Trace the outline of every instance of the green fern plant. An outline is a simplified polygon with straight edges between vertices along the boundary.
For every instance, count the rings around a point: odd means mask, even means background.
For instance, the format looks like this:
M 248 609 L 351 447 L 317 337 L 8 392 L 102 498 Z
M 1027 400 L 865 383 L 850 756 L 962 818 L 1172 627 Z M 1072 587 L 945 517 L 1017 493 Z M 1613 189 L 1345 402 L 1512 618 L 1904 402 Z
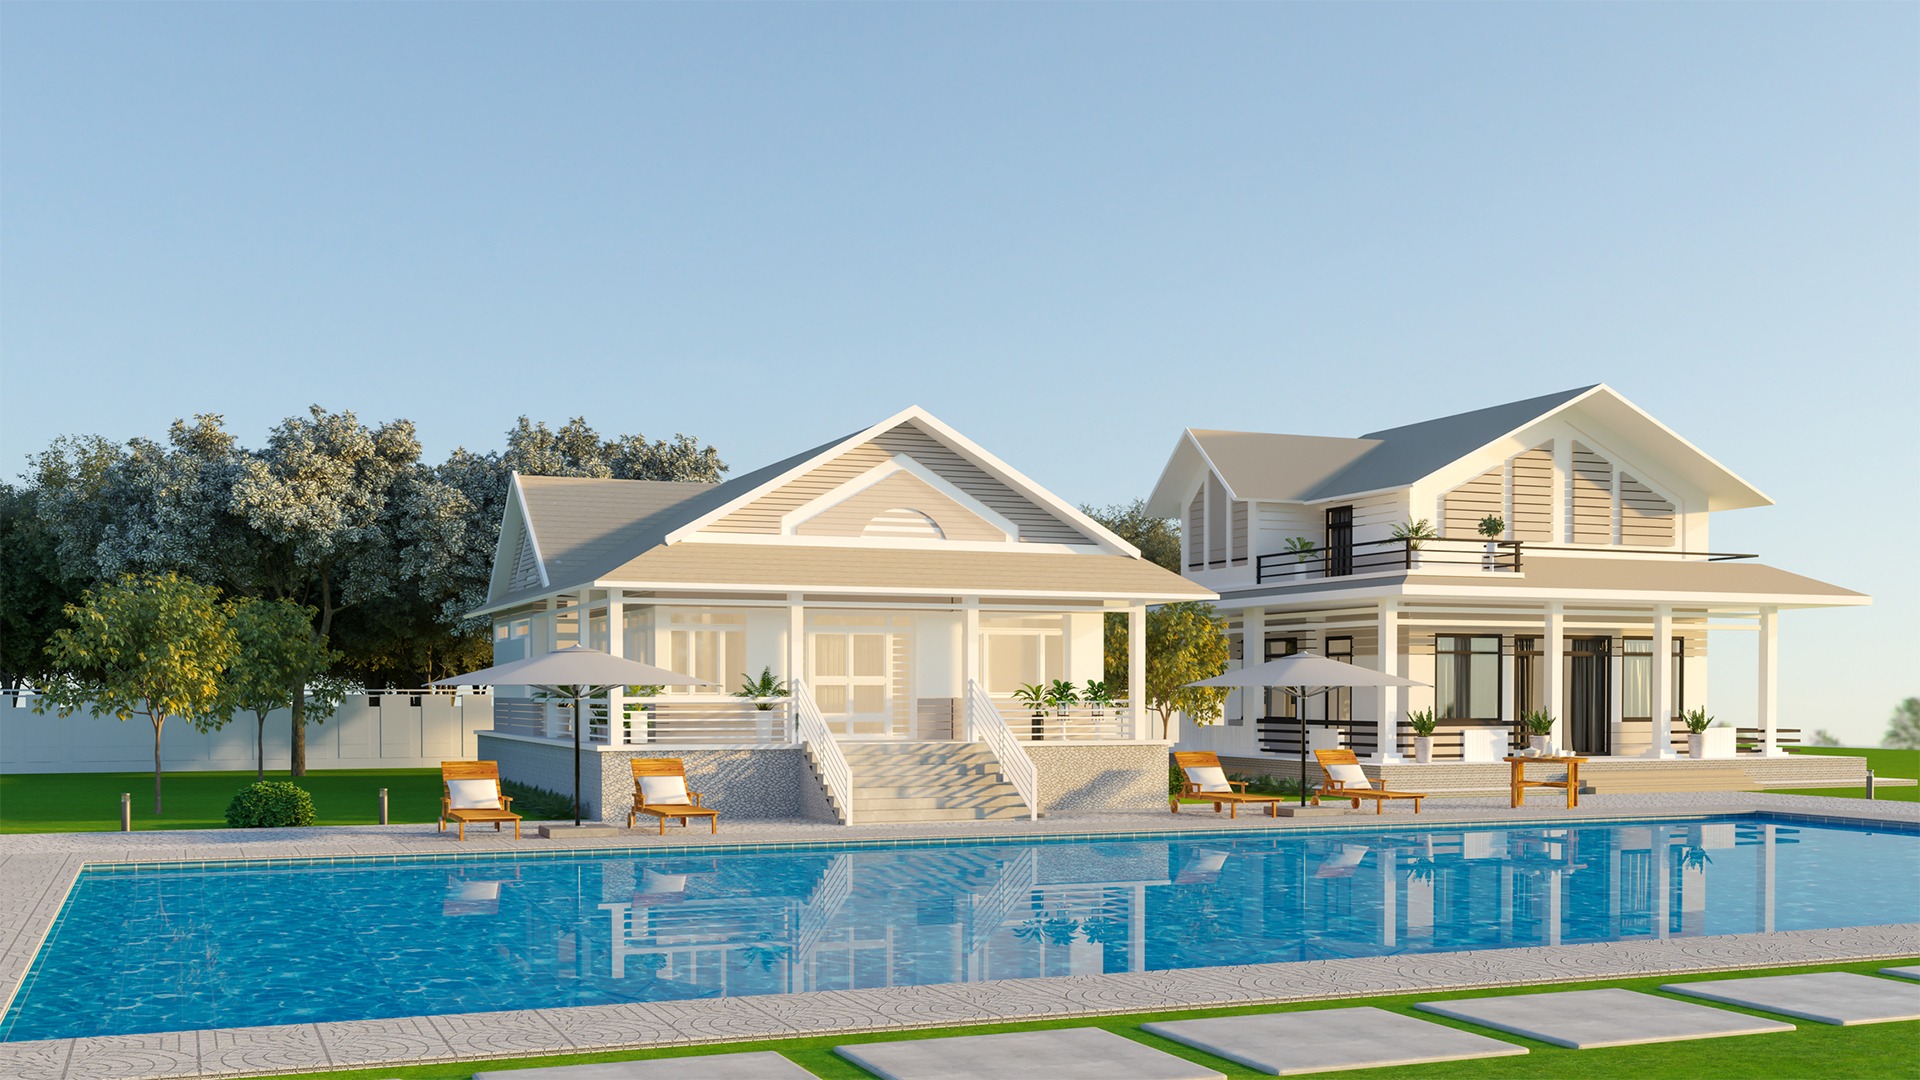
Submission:
M 775 677 L 768 665 L 757 679 L 743 674 L 743 686 L 735 693 L 736 697 L 752 699 L 784 698 L 791 692 L 786 685 Z M 756 709 L 763 711 L 771 710 L 774 706 L 772 702 L 765 700 L 756 700 Z
M 1392 534 L 1394 538 L 1408 541 L 1412 550 L 1420 550 L 1423 541 L 1437 538 L 1437 535 L 1429 519 L 1424 518 L 1416 520 L 1410 519 L 1393 527 Z
M 1437 721 L 1433 708 L 1407 712 L 1407 721 L 1414 734 L 1421 737 L 1431 737 L 1436 729 Z
M 1715 718 L 1707 714 L 1705 708 L 1696 708 L 1683 713 L 1683 722 L 1690 734 L 1703 734 L 1712 724 Z
M 1295 555 L 1298 562 L 1305 563 L 1311 560 L 1316 553 L 1317 543 L 1308 537 L 1289 537 L 1283 544 L 1286 551 Z
M 1536 736 L 1548 736 L 1552 734 L 1557 724 L 1556 718 L 1543 709 L 1536 709 L 1525 712 L 1521 719 L 1521 724 L 1529 734 Z

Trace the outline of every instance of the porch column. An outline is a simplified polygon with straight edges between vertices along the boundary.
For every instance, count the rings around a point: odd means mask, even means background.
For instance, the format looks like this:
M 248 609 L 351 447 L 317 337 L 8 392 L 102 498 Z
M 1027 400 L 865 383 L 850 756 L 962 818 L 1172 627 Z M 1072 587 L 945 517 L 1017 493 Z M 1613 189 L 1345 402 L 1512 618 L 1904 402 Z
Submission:
M 1147 634 L 1146 609 L 1145 603 L 1135 603 L 1128 608 L 1129 631 L 1128 638 L 1128 699 L 1134 727 L 1134 740 L 1146 740 L 1153 737 L 1147 712 L 1145 643 Z
M 790 685 L 799 685 L 805 681 L 805 624 L 803 594 L 790 592 L 787 597 L 789 621 L 787 639 L 787 680 Z
M 1405 708 L 1406 689 L 1398 687 L 1380 687 L 1379 691 L 1376 722 L 1376 752 L 1372 760 L 1379 763 L 1395 763 L 1404 760 L 1397 754 L 1397 736 L 1399 717 Z M 1378 643 L 1376 647 L 1379 670 L 1386 674 L 1403 675 L 1404 662 L 1399 642 L 1399 627 L 1397 602 L 1389 599 L 1380 601 L 1378 611 Z
M 973 685 L 981 681 L 980 601 L 978 597 L 963 597 L 961 666 L 962 678 L 960 705 L 963 722 L 962 740 L 969 742 L 975 741 L 977 734 L 973 729 L 972 714 L 967 702 Z
M 1559 601 L 1551 601 L 1546 605 L 1543 647 L 1543 708 L 1558 718 L 1554 738 L 1556 748 L 1570 745 L 1570 724 L 1565 714 L 1564 660 L 1565 642 L 1563 609 Z
M 1777 743 L 1778 703 L 1778 675 L 1777 606 L 1762 606 L 1758 614 L 1758 682 L 1756 704 L 1759 725 L 1762 730 L 1761 753 L 1767 757 L 1782 756 Z
M 611 656 L 624 658 L 624 590 L 608 590 L 607 595 L 607 651 Z M 609 722 L 608 739 L 610 745 L 619 746 L 628 744 L 627 730 L 624 721 L 625 686 L 615 686 L 608 692 L 607 705 Z
M 1261 607 L 1243 609 L 1241 630 L 1242 658 L 1237 666 L 1241 668 L 1264 662 L 1264 641 L 1267 609 Z M 1265 691 L 1248 688 L 1234 691 L 1237 695 L 1243 732 L 1254 732 L 1247 753 L 1252 757 L 1260 752 L 1258 731 L 1260 719 L 1264 713 Z
M 1661 604 L 1655 607 L 1652 625 L 1652 633 L 1649 689 L 1652 744 L 1646 756 L 1650 758 L 1671 758 L 1675 756 L 1671 746 L 1672 687 L 1670 669 L 1671 661 L 1670 644 L 1673 633 L 1673 615 L 1670 605 Z

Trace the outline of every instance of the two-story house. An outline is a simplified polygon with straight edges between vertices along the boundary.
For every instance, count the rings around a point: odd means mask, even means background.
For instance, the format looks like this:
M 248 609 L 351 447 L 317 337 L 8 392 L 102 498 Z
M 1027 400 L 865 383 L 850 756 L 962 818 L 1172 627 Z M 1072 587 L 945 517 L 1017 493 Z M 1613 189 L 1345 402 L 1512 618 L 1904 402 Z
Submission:
M 1757 710 L 1735 720 L 1743 750 L 1763 757 L 1779 755 L 1777 618 L 1786 609 L 1866 604 L 1866 596 L 1713 549 L 1708 532 L 1715 512 L 1772 504 L 1757 488 L 1603 384 L 1347 438 L 1189 429 L 1182 434 L 1149 500 L 1151 511 L 1183 522 L 1185 577 L 1218 593 L 1239 663 L 1309 650 L 1430 683 L 1432 689 L 1336 691 L 1306 705 L 1309 745 L 1347 745 L 1376 763 L 1400 763 L 1412 750 L 1407 711 L 1431 707 L 1441 723 L 1432 747 L 1436 760 L 1490 761 L 1505 753 L 1518 716 L 1541 708 L 1558 718 L 1555 745 L 1586 755 L 1668 757 L 1686 746 L 1680 714 L 1706 702 L 1709 630 L 1749 630 L 1758 650 Z M 1256 768 L 1299 750 L 1294 704 L 1282 694 L 1245 692 L 1230 698 L 1221 724 L 1184 730 L 1180 742 Z

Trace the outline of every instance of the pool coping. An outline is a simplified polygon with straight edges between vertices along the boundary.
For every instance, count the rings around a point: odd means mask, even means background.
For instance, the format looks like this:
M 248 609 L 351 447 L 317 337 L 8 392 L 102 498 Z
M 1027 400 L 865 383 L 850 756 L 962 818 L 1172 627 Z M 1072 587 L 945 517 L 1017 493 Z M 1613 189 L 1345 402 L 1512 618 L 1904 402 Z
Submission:
M 36 1080 L 150 1080 L 336 1070 L 420 1062 L 504 1058 L 1154 1011 L 1250 1005 L 1380 995 L 1920 956 L 1920 923 L 1882 926 L 1545 946 L 743 997 L 0 1043 L 0 1072 Z M 961 823 L 848 829 L 791 823 L 743 824 L 729 831 L 809 838 L 702 841 L 691 833 L 640 847 L 627 835 L 610 842 L 542 848 L 496 842 L 452 853 L 429 825 L 262 831 L 259 839 L 229 833 L 0 835 L 0 1012 L 23 986 L 32 961 L 81 871 L 150 872 L 164 867 L 273 865 L 565 857 L 591 853 L 641 856 L 744 851 L 844 850 L 875 845 L 951 846 L 1015 842 L 1248 835 L 1277 828 L 1318 832 L 1463 826 L 1528 827 L 1662 820 L 1707 820 L 1737 814 L 1762 814 L 1778 822 L 1887 827 L 1920 833 L 1920 805 L 1766 793 L 1588 797 L 1581 809 L 1462 805 L 1419 815 L 1346 814 L 1324 819 L 1219 819 L 1209 814 L 1110 814 L 1044 819 L 1010 828 Z M 1159 824 L 1150 828 L 1113 828 L 1118 818 Z M 170 858 L 128 858 L 157 848 Z

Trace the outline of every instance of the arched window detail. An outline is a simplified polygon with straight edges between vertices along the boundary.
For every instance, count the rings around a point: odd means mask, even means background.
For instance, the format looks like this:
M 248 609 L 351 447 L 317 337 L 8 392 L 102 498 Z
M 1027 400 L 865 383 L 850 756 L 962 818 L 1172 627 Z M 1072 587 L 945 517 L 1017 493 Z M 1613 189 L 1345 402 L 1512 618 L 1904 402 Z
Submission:
M 889 539 L 945 539 L 945 533 L 930 516 L 920 511 L 903 507 L 896 507 L 879 513 L 868 521 L 861 533 L 862 537 Z

